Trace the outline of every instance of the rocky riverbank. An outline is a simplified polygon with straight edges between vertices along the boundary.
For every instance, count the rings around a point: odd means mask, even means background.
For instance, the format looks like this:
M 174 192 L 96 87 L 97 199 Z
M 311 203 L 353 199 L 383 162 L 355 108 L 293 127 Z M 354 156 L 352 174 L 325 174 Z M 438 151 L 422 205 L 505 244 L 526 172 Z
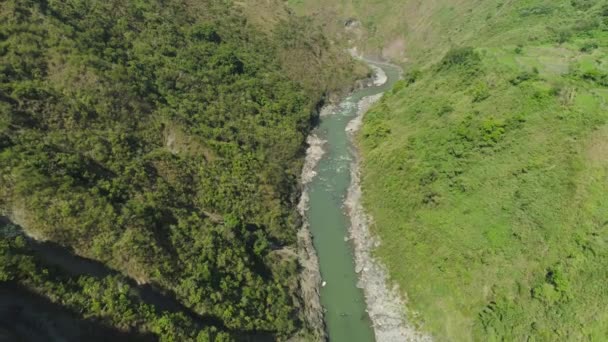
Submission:
M 314 341 L 326 341 L 328 338 L 324 321 L 324 310 L 321 304 L 319 291 L 322 281 L 319 267 L 319 263 L 306 215 L 309 200 L 308 191 L 308 185 L 316 175 L 315 168 L 325 152 L 323 146 L 326 142 L 313 133 L 307 137 L 308 148 L 301 176 L 301 183 L 302 193 L 298 206 L 298 210 L 303 222 L 297 236 L 297 255 L 302 269 L 299 282 L 301 299 L 303 304 L 303 315 L 306 332 L 310 334 Z M 368 78 L 357 81 L 348 93 L 364 88 L 386 83 L 386 77 L 381 68 L 372 68 L 373 72 Z M 334 113 L 345 94 L 340 95 L 336 93 L 327 95 L 328 102 L 319 110 L 319 116 L 323 117 Z M 299 341 L 298 337 L 294 337 L 293 341 Z
M 405 313 L 405 301 L 401 297 L 398 288 L 389 286 L 387 272 L 383 265 L 373 258 L 373 250 L 380 245 L 380 241 L 371 235 L 369 228 L 372 219 L 365 213 L 361 200 L 361 192 L 359 168 L 360 158 L 355 147 L 353 164 L 351 168 L 351 182 L 345 203 L 351 222 L 350 235 L 354 248 L 356 270 L 359 275 L 359 285 L 364 291 L 368 312 L 373 324 L 376 340 L 384 342 L 399 341 L 431 341 L 430 337 L 418 332 L 415 327 L 408 323 Z M 355 136 L 362 124 L 363 116 L 372 105 L 381 98 L 382 94 L 365 97 L 359 102 L 357 116 L 347 125 L 346 129 L 354 146 L 355 146 Z M 376 77 L 376 86 L 387 81 L 386 76 L 383 71 L 380 76 Z
M 303 222 L 297 236 L 298 252 L 298 257 L 302 270 L 300 274 L 300 288 L 303 305 L 303 316 L 306 329 L 316 341 L 323 341 L 327 340 L 327 336 L 323 316 L 323 308 L 320 301 L 320 297 L 319 288 L 321 284 L 321 278 L 318 259 L 313 243 L 306 215 L 309 199 L 307 186 L 313 179 L 316 174 L 314 170 L 324 153 L 323 147 L 324 141 L 312 133 L 307 139 L 308 147 L 301 177 L 302 193 L 300 201 L 298 205 L 298 210 Z
M 359 182 L 359 156 L 355 150 L 351 169 L 351 182 L 344 205 L 350 218 L 349 238 L 353 241 L 355 263 L 358 276 L 357 286 L 363 289 L 368 313 L 373 324 L 376 341 L 426 341 L 431 339 L 419 333 L 408 323 L 404 314 L 405 303 L 400 297 L 398 289 L 388 287 L 386 269 L 372 257 L 372 251 L 380 244 L 370 233 L 368 227 L 369 218 L 365 215 L 361 202 L 361 190 Z M 299 282 L 302 304 L 302 313 L 305 326 L 306 338 L 316 341 L 323 341 L 328 339 L 324 318 L 324 309 L 321 304 L 320 289 L 322 281 L 319 266 L 319 261 L 314 245 L 307 218 L 307 213 L 309 206 L 309 186 L 317 174 L 315 170 L 325 152 L 324 145 L 328 143 L 313 133 L 307 138 L 308 147 L 301 177 L 302 193 L 298 209 L 303 221 L 298 237 L 298 256 L 302 269 Z M 364 113 L 377 101 L 382 97 L 382 93 L 365 97 L 356 103 L 331 101 L 319 111 L 319 116 L 324 117 L 346 109 L 340 106 L 357 105 L 356 115 L 346 126 L 349 138 L 354 147 L 354 136 L 361 126 Z M 371 77 L 358 83 L 355 88 L 380 87 L 390 80 L 381 65 L 367 61 L 374 72 Z

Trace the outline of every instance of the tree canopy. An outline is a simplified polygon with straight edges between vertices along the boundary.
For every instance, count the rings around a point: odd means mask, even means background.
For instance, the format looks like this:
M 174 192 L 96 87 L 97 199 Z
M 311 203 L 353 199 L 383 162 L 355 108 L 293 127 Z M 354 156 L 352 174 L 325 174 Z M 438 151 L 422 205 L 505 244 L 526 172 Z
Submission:
M 267 332 L 279 337 L 289 336 L 300 328 L 297 291 L 297 260 L 277 251 L 294 244 L 299 218 L 295 210 L 302 158 L 315 107 L 327 89 L 324 78 L 306 78 L 289 70 L 303 69 L 284 57 L 288 41 L 318 43 L 321 51 L 329 49 L 328 42 L 310 32 L 290 30 L 297 18 L 283 19 L 271 33 L 255 29 L 232 2 L 220 0 L 120 1 L 70 0 L 6 0 L 0 6 L 0 212 L 37 239 L 50 240 L 74 250 L 78 255 L 99 261 L 141 284 L 150 284 L 170 294 L 196 315 L 213 317 L 220 325 L 209 330 L 180 313 L 164 314 L 123 293 L 118 278 L 66 277 L 59 268 L 49 273 L 47 265 L 6 235 L 2 235 L 2 281 L 21 285 L 81 313 L 104 320 L 113 326 L 150 332 L 166 340 L 224 337 L 246 332 Z M 346 74 L 354 67 L 350 61 L 329 66 Z

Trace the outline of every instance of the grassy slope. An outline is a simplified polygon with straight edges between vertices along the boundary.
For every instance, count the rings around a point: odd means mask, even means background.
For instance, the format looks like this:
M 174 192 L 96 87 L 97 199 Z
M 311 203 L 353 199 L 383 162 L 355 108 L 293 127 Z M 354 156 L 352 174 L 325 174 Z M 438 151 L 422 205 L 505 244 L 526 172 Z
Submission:
M 385 18 L 392 26 L 375 32 L 376 37 L 389 38 L 394 23 L 401 20 L 410 70 L 422 70 L 413 84 L 402 83 L 366 116 L 361 141 L 365 158 L 363 183 L 366 205 L 376 220 L 375 229 L 384 242 L 378 252 L 389 268 L 392 276 L 408 296 L 410 309 L 419 313 L 419 321 L 440 340 L 600 340 L 608 334 L 606 274 L 606 249 L 608 153 L 607 25 L 606 8 L 603 1 L 442 1 L 410 2 L 380 1 L 380 5 L 339 2 L 335 7 L 369 15 L 378 27 Z M 453 58 L 444 58 L 445 51 L 458 46 L 473 46 L 473 52 L 465 50 Z M 389 2 L 394 7 L 393 14 L 383 10 Z M 397 18 L 405 7 L 414 11 Z M 363 11 L 368 5 L 377 10 Z

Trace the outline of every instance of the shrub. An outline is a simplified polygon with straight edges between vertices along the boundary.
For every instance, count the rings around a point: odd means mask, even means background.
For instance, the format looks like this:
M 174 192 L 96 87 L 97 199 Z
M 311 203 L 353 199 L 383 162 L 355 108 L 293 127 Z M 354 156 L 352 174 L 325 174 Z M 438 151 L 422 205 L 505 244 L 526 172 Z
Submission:
M 363 135 L 367 142 L 371 143 L 372 146 L 376 147 L 380 142 L 382 140 L 391 133 L 390 129 L 385 123 L 377 121 L 373 121 L 367 123 L 363 128 Z
M 602 6 L 599 12 L 600 17 L 604 17 L 602 18 L 600 18 L 603 23 L 608 26 L 608 4 L 606 4 Z
M 598 48 L 598 46 L 597 42 L 593 41 L 588 41 L 583 44 L 580 49 L 581 52 L 590 52 Z
M 432 206 L 436 206 L 438 205 L 440 200 L 440 196 L 437 192 L 433 191 L 428 191 L 423 194 L 422 204 L 423 203 L 426 205 Z
M 408 86 L 409 85 L 415 83 L 419 78 L 421 74 L 421 71 L 417 69 L 414 69 L 410 71 L 405 75 L 404 80 Z
M 575 9 L 582 10 L 586 10 L 592 7 L 598 1 L 594 0 L 571 0 L 571 4 Z
M 555 33 L 556 36 L 555 39 L 557 43 L 562 44 L 568 41 L 572 35 L 572 34 L 571 30 L 567 29 L 564 28 L 557 31 Z
M 535 67 L 532 72 L 528 71 L 524 71 L 520 73 L 514 78 L 510 80 L 510 83 L 514 85 L 518 85 L 524 82 L 529 80 L 533 80 L 538 78 L 538 71 Z
M 400 80 L 396 82 L 392 89 L 390 93 L 391 95 L 396 94 L 400 91 L 408 86 L 408 82 L 407 84 L 405 80 Z
M 571 298 L 570 289 L 570 284 L 559 267 L 548 269 L 544 281 L 536 286 L 532 290 L 532 297 L 541 301 L 548 303 L 564 302 L 569 300 Z
M 581 19 L 577 20 L 571 28 L 573 32 L 577 32 L 585 34 L 596 29 L 600 26 L 600 23 L 598 19 L 594 17 L 590 17 L 588 18 L 586 17 Z
M 207 41 L 215 43 L 221 43 L 221 38 L 214 28 L 208 25 L 201 24 L 193 27 L 191 31 L 190 35 L 193 39 L 203 41 Z
M 537 5 L 539 6 L 534 6 L 525 8 L 521 10 L 520 10 L 519 14 L 523 17 L 530 16 L 536 16 L 547 15 L 552 13 L 554 9 L 552 6 L 548 5 Z
M 439 175 L 437 171 L 434 169 L 431 170 L 426 172 L 421 176 L 420 181 L 420 185 L 429 185 L 433 183 L 437 180 Z
M 447 104 L 445 104 L 441 106 L 437 113 L 438 116 L 440 117 L 446 114 L 450 113 L 454 111 L 454 109 L 451 105 Z
M 481 60 L 479 54 L 471 47 L 461 47 L 459 48 L 454 48 L 448 51 L 440 63 L 439 69 L 442 70 L 460 67 L 465 68 L 474 68 L 479 64 Z
M 596 69 L 595 69 L 584 72 L 581 76 L 582 79 L 594 82 L 599 85 L 604 87 L 608 86 L 608 74 L 601 72 Z
M 478 83 L 472 90 L 473 102 L 480 102 L 490 97 L 490 93 L 488 88 L 486 84 L 484 83 Z
M 491 146 L 497 143 L 501 139 L 505 132 L 506 124 L 501 120 L 497 120 L 493 118 L 489 118 L 482 123 L 483 136 L 483 141 L 482 146 Z

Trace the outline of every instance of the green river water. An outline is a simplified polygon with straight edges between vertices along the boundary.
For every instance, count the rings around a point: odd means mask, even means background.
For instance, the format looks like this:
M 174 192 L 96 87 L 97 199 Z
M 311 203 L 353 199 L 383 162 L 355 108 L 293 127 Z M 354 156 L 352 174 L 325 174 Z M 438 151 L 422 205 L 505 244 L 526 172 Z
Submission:
M 368 315 L 362 289 L 357 287 L 358 278 L 355 267 L 351 242 L 345 239 L 349 234 L 350 220 L 344 209 L 344 203 L 351 180 L 351 169 L 354 158 L 354 150 L 349 135 L 345 130 L 348 123 L 357 116 L 358 102 L 364 97 L 378 94 L 390 89 L 399 77 L 399 71 L 396 67 L 380 64 L 373 64 L 383 69 L 389 79 L 382 86 L 373 86 L 356 91 L 342 101 L 331 114 L 322 116 L 319 125 L 313 133 L 326 142 L 323 146 L 325 152 L 315 169 L 317 174 L 309 186 L 309 205 L 307 216 L 319 261 L 322 280 L 327 284 L 321 288 L 321 302 L 325 310 L 325 321 L 330 342 L 365 342 L 374 341 L 374 332 Z

